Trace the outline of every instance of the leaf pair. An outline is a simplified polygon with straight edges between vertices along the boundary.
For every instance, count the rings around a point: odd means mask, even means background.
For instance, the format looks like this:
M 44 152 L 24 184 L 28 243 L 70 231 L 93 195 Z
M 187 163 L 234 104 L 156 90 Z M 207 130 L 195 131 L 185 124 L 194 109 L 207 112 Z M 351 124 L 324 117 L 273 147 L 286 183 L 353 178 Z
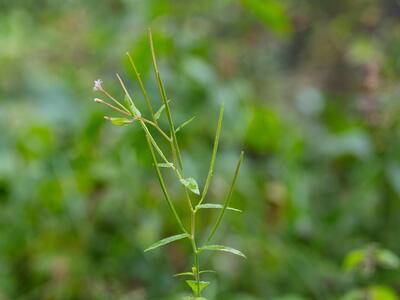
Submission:
M 186 280 L 186 282 L 188 285 L 192 290 L 194 294 L 200 294 L 210 283 L 211 282 L 205 281 L 200 281 L 198 282 L 194 280 Z M 195 298 L 198 299 L 200 298 Z
M 219 251 L 226 252 L 240 256 L 244 258 L 246 258 L 246 256 L 240 251 L 231 247 L 229 247 L 221 245 L 207 245 L 200 248 L 199 247 L 199 252 L 206 251 Z
M 198 252 L 207 251 L 219 251 L 226 252 L 240 256 L 246 258 L 246 256 L 240 251 L 236 249 L 229 247 L 221 245 L 207 245 L 197 249 L 200 251 Z M 191 237 L 190 236 L 190 234 L 184 233 L 165 238 L 155 243 L 143 251 L 145 251 L 146 252 L 160 247 L 175 241 L 187 238 Z M 177 276 L 184 275 L 193 275 L 193 273 L 189 272 L 185 272 L 187 273 L 183 273 L 177 274 Z

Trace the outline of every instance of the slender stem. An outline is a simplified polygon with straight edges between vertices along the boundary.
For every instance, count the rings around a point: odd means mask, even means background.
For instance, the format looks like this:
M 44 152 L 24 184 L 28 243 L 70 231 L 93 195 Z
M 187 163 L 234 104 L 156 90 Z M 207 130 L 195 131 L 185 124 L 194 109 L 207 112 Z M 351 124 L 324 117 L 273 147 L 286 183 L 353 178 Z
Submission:
M 221 130 L 224 111 L 224 105 L 222 105 L 220 109 L 220 110 L 216 132 L 212 154 L 210 166 L 208 174 L 202 194 L 201 198 L 196 207 L 197 207 L 202 204 L 205 198 L 208 191 L 209 185 L 210 185 L 213 173 L 216 155 L 218 148 Z
M 164 138 L 168 140 L 168 142 L 171 142 L 171 138 L 158 126 L 159 125 L 155 123 L 146 119 L 142 118 L 143 121 L 153 126 Z
M 150 99 L 144 86 L 141 76 L 136 67 L 132 58 L 128 52 L 126 53 L 129 59 L 131 66 L 132 66 L 137 79 L 143 95 L 145 99 L 147 105 L 153 121 L 156 125 L 157 123 L 157 119 L 155 118 L 153 110 L 151 104 Z
M 149 37 L 153 63 L 155 73 L 159 90 L 165 109 L 170 129 L 170 137 L 166 138 L 169 140 L 174 162 L 174 170 L 180 180 L 184 177 L 183 166 L 175 129 L 168 101 L 166 94 L 158 69 L 151 32 L 149 29 Z M 194 254 L 195 276 L 197 289 L 194 293 L 196 298 L 201 296 L 200 281 L 199 252 L 196 243 L 196 212 L 193 208 L 188 190 L 186 187 L 184 188 L 191 214 L 191 234 L 190 238 Z M 143 120 L 141 122 L 144 131 L 145 130 L 148 143 L 151 148 L 154 162 L 156 166 L 157 173 L 159 177 L 160 183 L 163 187 L 164 194 L 166 195 L 167 200 L 171 207 L 172 203 L 168 201 L 169 197 L 162 179 L 162 175 L 158 167 L 153 147 L 154 146 L 164 160 L 165 157 L 162 152 L 158 147 L 147 128 Z M 131 63 L 142 90 L 142 92 L 148 104 L 154 123 L 146 122 L 158 129 L 157 122 L 154 116 L 147 93 L 142 82 L 139 74 L 131 58 L 128 54 Z M 183 230 L 187 232 L 176 213 L 172 205 L 172 210 Z M 165 138 L 166 136 L 163 131 L 159 130 L 162 134 Z
M 171 200 L 165 185 L 160 168 L 159 170 L 157 159 L 154 151 L 153 146 L 150 140 L 150 138 L 146 133 L 146 138 L 152 157 L 154 165 L 159 181 L 161 187 L 169 207 L 176 219 L 179 226 L 183 231 L 184 233 L 188 233 L 188 232 L 184 226 Z
M 116 74 L 117 77 L 125 93 L 134 109 L 134 111 L 135 117 L 140 117 L 140 113 L 139 116 L 136 115 L 139 111 L 135 105 L 132 98 L 129 93 L 124 83 L 119 75 L 120 74 Z
M 129 110 L 123 105 L 113 97 L 104 89 L 102 87 L 101 91 L 109 98 L 121 108 L 125 111 L 130 114 Z
M 226 198 L 222 209 L 213 228 L 212 229 L 207 239 L 207 242 L 209 242 L 215 233 L 221 222 L 223 216 L 229 204 L 232 195 L 236 180 L 237 179 L 240 167 L 243 160 L 244 153 L 242 151 L 236 167 L 234 175 Z
M 127 112 L 123 110 L 122 110 L 115 106 L 101 99 L 97 98 L 95 98 L 94 101 L 98 103 L 103 104 L 109 107 L 126 115 L 130 115 L 131 114 Z
M 196 298 L 197 296 L 201 297 L 200 282 L 200 273 L 199 254 L 198 249 L 196 244 L 196 240 L 195 236 L 196 232 L 196 211 L 192 211 L 191 220 L 191 242 L 194 255 L 194 265 L 195 269 L 194 276 L 196 281 L 197 293 L 195 293 Z
M 146 135 L 149 139 L 152 145 L 156 150 L 159 153 L 160 157 L 165 161 L 163 162 L 169 163 L 168 159 L 165 156 L 162 151 L 159 147 L 149 131 L 143 120 L 144 119 L 139 119 L 140 123 L 142 127 L 145 132 Z

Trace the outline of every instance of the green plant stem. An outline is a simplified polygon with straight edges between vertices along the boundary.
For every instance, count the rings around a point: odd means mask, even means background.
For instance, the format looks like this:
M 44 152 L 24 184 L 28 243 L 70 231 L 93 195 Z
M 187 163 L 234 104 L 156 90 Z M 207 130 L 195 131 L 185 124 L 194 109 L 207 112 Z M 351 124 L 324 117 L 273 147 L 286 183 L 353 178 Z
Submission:
M 218 217 L 216 222 L 209 235 L 207 239 L 207 242 L 209 242 L 215 233 L 220 224 L 226 210 L 229 204 L 234 188 L 236 180 L 237 179 L 241 164 L 243 160 L 244 153 L 243 150 L 240 154 L 240 157 L 237 164 L 233 178 L 231 184 L 229 188 L 229 191 L 225 200 L 224 203 L 223 207 Z
M 101 99 L 97 98 L 96 98 L 93 100 L 97 103 L 99 103 L 107 106 L 114 110 L 129 116 L 131 115 L 130 112 L 125 112 L 127 111 L 122 110 L 115 106 Z
M 103 88 L 102 87 L 101 92 L 102 92 L 110 99 L 121 108 L 128 113 L 130 113 L 128 109 L 113 97 Z
M 164 194 L 164 195 L 169 207 L 173 214 L 179 226 L 183 231 L 184 233 L 188 233 L 188 232 L 184 226 L 171 200 L 167 190 L 163 179 L 162 174 L 158 165 L 157 159 L 151 142 L 149 136 L 148 137 L 146 133 L 146 138 L 152 157 L 154 165 L 160 185 Z
M 119 75 L 120 74 L 116 74 L 116 76 L 118 79 L 124 91 L 130 102 L 132 106 L 135 110 L 136 112 L 140 112 L 139 111 L 135 105 L 133 100 L 128 91 L 124 83 Z M 140 117 L 142 116 L 137 116 L 135 113 L 134 117 Z
M 151 115 L 152 119 L 155 124 L 157 124 L 157 119 L 155 118 L 153 110 L 151 104 L 150 99 L 144 86 L 141 76 L 136 67 L 132 58 L 128 52 L 126 53 L 129 59 L 131 65 L 133 69 L 137 79 L 143 95 L 145 99 L 147 106 Z
M 142 119 L 143 121 L 153 126 L 168 142 L 171 142 L 171 138 L 158 126 L 158 124 L 143 118 Z
M 159 154 L 162 159 L 163 159 L 165 163 L 169 163 L 168 159 L 165 156 L 152 136 L 150 132 L 142 119 L 139 119 L 139 121 L 142 127 L 145 132 L 146 135 L 149 139 L 152 145 Z
M 155 59 L 154 49 L 152 47 L 153 60 L 158 80 L 160 87 L 160 83 L 161 85 L 160 91 L 162 91 L 161 94 L 165 96 L 162 97 L 165 106 L 169 116 L 171 133 L 171 138 L 168 137 L 171 147 L 173 153 L 174 165 L 174 170 L 180 179 L 184 178 L 183 169 L 182 167 L 179 168 L 182 174 L 181 175 L 178 169 L 177 164 L 181 166 L 181 161 L 180 154 L 176 138 L 175 131 L 172 119 L 167 99 L 166 101 L 165 91 L 162 85 L 161 79 L 160 79 L 157 66 Z M 143 128 L 149 138 L 151 143 L 164 161 L 169 164 L 169 162 L 155 141 L 144 122 L 144 119 L 139 116 L 133 116 L 141 121 L 142 128 Z M 119 75 L 117 73 L 116 75 L 124 91 L 135 110 L 138 111 L 133 101 L 133 100 Z M 193 206 L 186 186 L 184 189 L 190 210 L 193 211 Z M 162 131 L 157 124 L 156 128 L 160 131 Z M 150 33 L 151 46 L 152 44 L 151 34 Z
M 198 249 L 196 243 L 196 236 L 195 238 L 196 230 L 196 211 L 192 211 L 191 218 L 191 241 L 192 247 L 194 254 L 194 260 L 195 272 L 194 274 L 196 282 L 197 289 L 197 293 L 195 293 L 195 296 L 201 296 L 200 285 L 200 271 L 199 258 L 199 254 Z

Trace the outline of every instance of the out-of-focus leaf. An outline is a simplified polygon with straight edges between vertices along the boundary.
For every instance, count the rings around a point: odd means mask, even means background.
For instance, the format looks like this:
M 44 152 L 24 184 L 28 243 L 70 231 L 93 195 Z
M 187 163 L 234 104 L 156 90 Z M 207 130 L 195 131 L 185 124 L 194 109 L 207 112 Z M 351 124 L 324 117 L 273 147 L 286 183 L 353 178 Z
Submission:
M 370 296 L 363 299 L 380 300 L 397 300 L 399 299 L 396 294 L 396 292 L 392 289 L 386 286 L 374 285 L 375 286 L 371 286 L 368 290 L 368 296 Z
M 289 19 L 285 13 L 285 9 L 281 1 L 275 0 L 241 0 L 243 7 L 250 11 L 262 21 L 265 25 L 281 35 L 286 35 L 290 33 L 292 29 L 292 26 Z
M 155 243 L 143 251 L 146 252 L 152 250 L 170 243 L 181 239 L 188 238 L 190 235 L 186 233 L 183 234 L 175 235 L 161 240 Z
M 391 251 L 384 249 L 379 249 L 376 255 L 377 257 L 377 261 L 381 266 L 392 269 L 396 269 L 400 267 L 400 260 L 398 256 L 394 253 Z
M 366 299 L 375 300 L 398 300 L 399 298 L 397 297 L 395 292 L 390 288 L 385 286 L 378 285 L 374 285 L 368 287 L 364 289 L 354 289 L 348 292 L 345 296 L 340 299 L 343 300 L 362 300 Z
M 350 271 L 354 270 L 355 269 L 361 264 L 364 259 L 366 254 L 364 249 L 358 249 L 352 251 L 348 254 L 347 255 L 344 261 L 344 266 L 345 270 Z

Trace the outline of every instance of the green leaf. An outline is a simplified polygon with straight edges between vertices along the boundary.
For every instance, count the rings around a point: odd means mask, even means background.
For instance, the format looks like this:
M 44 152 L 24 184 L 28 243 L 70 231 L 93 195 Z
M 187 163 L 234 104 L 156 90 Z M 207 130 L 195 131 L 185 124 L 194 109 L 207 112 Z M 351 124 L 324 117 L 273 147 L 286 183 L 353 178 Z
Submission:
M 188 120 L 184 122 L 175 129 L 175 133 L 179 132 L 182 129 L 191 122 L 195 119 L 195 116 L 194 116 Z
M 165 108 L 165 104 L 163 104 L 157 111 L 154 115 L 154 117 L 157 121 L 159 119 L 161 115 Z M 168 100 L 167 103 L 168 103 L 172 100 Z
M 344 261 L 344 267 L 346 271 L 352 271 L 359 267 L 360 265 L 363 261 L 366 255 L 366 251 L 363 249 L 358 249 L 350 252 L 347 255 Z
M 186 280 L 186 282 L 195 294 L 197 294 L 198 289 L 197 282 L 194 280 Z M 201 293 L 210 283 L 211 282 L 201 281 L 199 283 L 199 293 Z M 195 298 L 198 299 L 200 298 Z
M 136 107 L 128 95 L 126 94 L 124 98 L 124 101 L 130 112 L 136 117 L 141 117 L 141 113 Z
M 227 252 L 246 258 L 246 256 L 240 251 L 236 249 L 230 247 L 219 245 L 207 245 L 200 248 L 199 247 L 199 251 L 205 251 L 203 250 L 212 251 L 218 251 Z
M 184 272 L 182 273 L 175 274 L 172 276 L 176 277 L 181 276 L 194 276 L 196 275 L 191 272 Z
M 385 286 L 377 285 L 373 285 L 368 288 L 368 294 L 370 297 L 370 299 L 383 300 L 398 300 L 397 293 L 392 288 Z
M 234 187 L 237 179 L 241 164 L 243 160 L 244 156 L 244 152 L 242 151 L 241 151 L 239 160 L 235 169 L 234 175 L 231 182 L 228 193 L 224 201 L 223 207 L 219 214 L 219 215 L 215 223 L 215 224 L 209 234 L 208 239 L 207 237 L 207 242 L 209 242 L 215 233 L 219 226 L 227 208 L 229 205 L 230 200 L 232 196 Z
M 209 273 L 218 273 L 216 271 L 212 270 L 204 270 L 199 272 L 200 274 Z
M 167 168 L 173 168 L 173 164 L 171 163 L 158 163 L 158 165 L 157 163 L 158 167 Z
M 198 195 L 200 195 L 200 193 L 197 182 L 196 181 L 194 178 L 187 178 L 185 179 L 180 179 L 180 182 L 186 187 L 194 193 Z
M 111 123 L 115 125 L 122 126 L 127 125 L 133 122 L 133 120 L 127 118 L 123 118 L 117 117 L 116 118 L 112 117 L 107 117 L 106 119 L 110 121 Z
M 400 260 L 398 256 L 391 251 L 384 249 L 380 249 L 382 250 L 378 250 L 377 255 L 377 260 L 380 265 L 387 268 L 392 269 L 396 269 L 400 267 Z
M 178 240 L 190 237 L 190 235 L 186 233 L 182 234 L 180 234 L 172 236 L 169 237 L 161 240 L 155 243 L 143 251 L 146 252 L 152 250 L 170 243 Z
M 128 95 L 125 94 L 124 101 L 125 105 L 129 108 L 131 107 L 132 103 L 128 96 Z
M 265 25 L 273 30 L 277 33 L 284 36 L 292 32 L 292 25 L 287 15 L 286 14 L 284 5 L 282 1 L 276 0 L 241 0 L 243 7 L 252 13 L 262 21 Z
M 198 206 L 197 207 L 197 208 L 204 209 L 223 209 L 223 206 L 219 204 L 218 204 L 204 203 L 206 204 L 202 204 Z M 243 211 L 235 208 L 229 207 L 227 207 L 227 210 L 229 210 L 237 212 L 241 212 Z

